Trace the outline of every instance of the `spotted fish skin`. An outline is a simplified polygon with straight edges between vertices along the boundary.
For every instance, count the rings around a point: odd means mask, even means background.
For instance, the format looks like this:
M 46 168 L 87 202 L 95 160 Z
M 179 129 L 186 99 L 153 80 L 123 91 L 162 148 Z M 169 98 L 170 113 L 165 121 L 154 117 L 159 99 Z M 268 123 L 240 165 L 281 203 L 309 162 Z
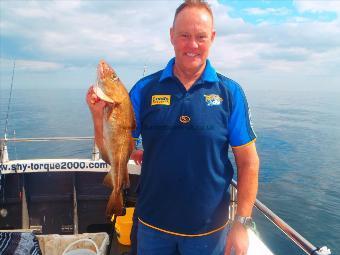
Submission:
M 104 151 L 101 151 L 102 157 L 108 161 L 111 167 L 103 182 L 107 186 L 112 189 L 106 209 L 106 215 L 110 218 L 112 214 L 119 215 L 123 215 L 124 211 L 123 204 L 123 190 L 130 186 L 127 165 L 134 146 L 134 142 L 132 136 L 132 132 L 136 127 L 135 117 L 129 95 L 125 87 L 111 66 L 109 66 L 103 59 L 98 63 L 97 74 L 97 83 L 94 90 L 98 97 L 107 102 L 104 109 L 103 126 Z

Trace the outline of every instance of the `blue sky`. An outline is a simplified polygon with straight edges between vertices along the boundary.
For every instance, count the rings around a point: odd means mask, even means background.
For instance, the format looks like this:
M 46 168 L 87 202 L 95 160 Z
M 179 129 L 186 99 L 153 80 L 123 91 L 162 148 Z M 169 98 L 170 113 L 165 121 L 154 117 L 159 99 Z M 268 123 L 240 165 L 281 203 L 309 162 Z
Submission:
M 31 1 L 1 0 L 0 5 L 0 89 L 9 88 L 13 63 L 16 59 L 15 88 L 21 89 L 30 88 L 67 89 L 65 88 L 85 89 L 96 80 L 96 65 L 101 58 L 106 59 L 117 71 L 129 89 L 142 75 L 144 65 L 147 65 L 147 73 L 151 73 L 164 67 L 173 54 L 173 50 L 169 40 L 169 29 L 172 23 L 174 11 L 181 1 L 113 1 L 101 0 Z M 213 9 L 217 36 L 211 51 L 210 59 L 217 70 L 237 81 L 246 89 L 311 90 L 340 91 L 340 1 L 332 0 L 300 0 L 270 1 L 224 0 L 222 1 L 209 1 Z
M 297 5 L 297 1 L 290 0 L 258 1 L 252 0 L 248 1 L 236 0 L 219 1 L 231 8 L 229 15 L 234 18 L 240 17 L 247 22 L 255 24 L 258 24 L 262 22 L 267 22 L 273 24 L 278 24 L 286 22 L 290 22 L 298 17 L 311 21 L 331 21 L 335 20 L 337 16 L 336 12 L 330 9 L 323 10 L 316 8 L 304 10 L 299 9 Z

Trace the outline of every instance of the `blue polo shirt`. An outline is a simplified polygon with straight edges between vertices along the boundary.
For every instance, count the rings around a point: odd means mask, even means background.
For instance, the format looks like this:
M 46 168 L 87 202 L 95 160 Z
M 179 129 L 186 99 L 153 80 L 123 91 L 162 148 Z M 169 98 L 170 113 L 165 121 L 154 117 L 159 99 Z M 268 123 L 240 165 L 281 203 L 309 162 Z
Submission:
M 174 58 L 168 64 L 165 69 L 144 78 L 137 82 L 130 92 L 130 96 L 135 112 L 137 127 L 133 135 L 136 139 L 141 133 L 143 141 L 144 154 L 141 175 L 140 191 L 138 201 L 140 221 L 149 226 L 172 234 L 193 236 L 208 234 L 223 227 L 227 221 L 229 201 L 229 186 L 234 172 L 228 156 L 229 145 L 234 146 L 240 146 L 245 145 L 255 140 L 255 134 L 251 125 L 248 105 L 242 89 L 236 82 L 217 73 L 207 59 L 206 67 L 201 76 L 188 91 L 173 73 Z

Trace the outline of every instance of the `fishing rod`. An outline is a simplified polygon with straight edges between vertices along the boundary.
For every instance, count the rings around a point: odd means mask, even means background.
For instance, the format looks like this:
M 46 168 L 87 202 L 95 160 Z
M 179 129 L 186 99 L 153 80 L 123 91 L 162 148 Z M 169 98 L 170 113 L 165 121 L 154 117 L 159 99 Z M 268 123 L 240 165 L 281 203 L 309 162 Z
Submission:
M 6 119 L 4 133 L 4 141 L 0 143 L 0 163 L 2 163 L 7 152 L 5 152 L 7 135 L 8 129 L 8 124 L 10 107 L 12 95 L 14 79 L 15 64 L 15 60 L 14 59 L 13 66 L 11 81 L 10 94 L 8 103 L 7 108 Z M 1 201 L 4 202 L 5 200 L 5 193 L 4 189 L 5 183 L 5 178 L 0 172 L 0 187 Z M 4 213 L 3 209 L 0 208 L 2 213 Z M 6 213 L 7 215 L 7 210 Z
M 4 138 L 6 139 L 7 137 L 8 127 L 8 123 L 10 107 L 12 96 L 13 87 L 14 79 L 15 64 L 15 60 L 14 59 L 13 65 L 12 76 L 11 81 L 10 94 L 8 103 L 7 108 L 6 118 L 4 134 Z

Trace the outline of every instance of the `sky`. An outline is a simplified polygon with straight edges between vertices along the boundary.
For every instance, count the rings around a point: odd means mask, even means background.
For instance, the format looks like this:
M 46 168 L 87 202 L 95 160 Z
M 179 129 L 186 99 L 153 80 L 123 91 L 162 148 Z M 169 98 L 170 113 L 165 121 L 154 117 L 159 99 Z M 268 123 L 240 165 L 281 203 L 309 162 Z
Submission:
M 145 67 L 147 75 L 165 67 L 169 59 L 175 56 L 169 38 L 169 30 L 171 26 L 175 9 L 183 1 L 119 1 L 97 0 L 60 0 L 56 1 L 44 0 L 34 1 L 0 0 L 0 90 L 10 88 L 13 65 L 15 59 L 14 89 L 87 89 L 96 79 L 96 66 L 100 59 L 105 59 L 116 71 L 129 90 L 142 76 Z M 308 90 L 325 91 L 340 91 L 340 0 L 283 0 L 248 0 L 214 0 L 209 2 L 213 10 L 217 35 L 211 50 L 209 58 L 217 71 L 239 82 L 245 90 L 287 90 L 304 91 Z

